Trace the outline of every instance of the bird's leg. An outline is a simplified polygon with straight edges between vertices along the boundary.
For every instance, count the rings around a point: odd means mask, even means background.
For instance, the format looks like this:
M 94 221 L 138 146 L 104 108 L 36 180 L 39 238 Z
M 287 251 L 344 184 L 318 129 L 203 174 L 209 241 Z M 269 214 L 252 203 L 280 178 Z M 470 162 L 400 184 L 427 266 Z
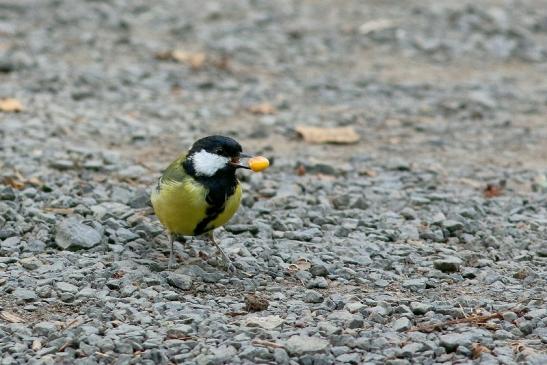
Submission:
M 168 264 L 168 270 L 171 270 L 173 261 L 174 259 L 174 247 L 175 235 L 170 233 L 167 235 L 169 236 L 170 244 L 170 254 Z
M 219 245 L 214 236 L 214 234 L 212 230 L 206 234 L 206 236 L 211 243 L 216 247 L 220 254 L 222 258 L 224 264 L 228 271 L 232 272 L 236 271 L 235 267 L 232 262 L 231 260 L 225 253 Z
M 170 253 L 168 265 L 168 271 L 169 269 L 170 271 L 173 266 L 175 259 L 174 246 L 174 242 L 177 240 L 182 243 L 185 243 L 185 238 L 182 236 L 178 236 L 172 233 L 168 233 L 168 235 L 170 243 Z

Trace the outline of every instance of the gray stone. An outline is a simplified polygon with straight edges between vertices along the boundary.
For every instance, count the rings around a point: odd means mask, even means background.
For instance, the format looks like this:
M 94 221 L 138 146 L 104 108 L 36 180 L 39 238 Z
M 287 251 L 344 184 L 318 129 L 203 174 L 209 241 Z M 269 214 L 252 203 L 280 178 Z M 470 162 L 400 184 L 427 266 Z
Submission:
M 34 333 L 39 336 L 48 336 L 52 333 L 56 332 L 58 328 L 56 324 L 52 322 L 38 322 L 34 327 Z
M 446 220 L 442 222 L 442 226 L 448 230 L 448 231 L 453 232 L 460 230 L 461 230 L 464 228 L 464 224 L 458 221 L 452 220 Z
M 120 296 L 123 297 L 127 297 L 131 296 L 134 292 L 138 290 L 138 289 L 136 286 L 132 285 L 125 285 L 121 287 L 120 292 Z
M 328 276 L 329 273 L 327 269 L 324 265 L 316 264 L 312 264 L 312 265 L 309 270 L 310 273 L 315 277 L 320 276 L 324 277 Z
M 409 289 L 413 291 L 419 291 L 425 289 L 427 281 L 427 279 L 423 278 L 418 278 L 414 279 L 411 279 L 405 280 L 402 284 L 403 287 Z
M 14 296 L 18 299 L 24 301 L 33 301 L 37 299 L 38 298 L 35 292 L 35 291 L 29 289 L 23 288 L 17 288 L 13 293 Z
M 531 320 L 534 319 L 539 319 L 547 317 L 547 308 L 537 308 L 539 309 L 531 310 L 523 315 L 525 316 L 524 317 Z
M 101 242 L 102 236 L 97 230 L 85 224 L 81 223 L 78 219 L 71 217 L 59 222 L 56 228 L 57 232 L 55 238 L 56 245 L 63 249 L 67 249 L 71 247 L 88 249 L 97 245 Z
M 517 325 L 520 330 L 524 335 L 528 335 L 531 334 L 534 329 L 534 325 L 533 325 L 532 321 L 524 320 L 525 321 L 520 321 Z
M 345 305 L 345 309 L 349 311 L 351 313 L 355 313 L 359 312 L 366 307 L 365 305 L 359 302 L 351 302 L 353 303 L 348 303 Z
M 411 357 L 415 355 L 415 354 L 419 352 L 424 351 L 425 347 L 422 343 L 412 342 L 403 346 L 402 351 L 402 355 L 407 357 Z
M 418 302 L 411 302 L 410 304 L 410 308 L 414 314 L 418 315 L 422 315 L 428 312 L 432 307 L 430 304 Z
M 542 365 L 547 364 L 547 354 L 531 354 L 527 359 L 527 364 L 532 365 Z
M 449 256 L 451 257 L 446 257 L 441 259 L 435 260 L 433 263 L 435 268 L 441 271 L 449 273 L 459 271 L 460 267 L 463 262 L 462 260 L 457 257 L 453 256 Z
M 328 288 L 328 284 L 327 280 L 323 277 L 316 277 L 309 280 L 306 286 L 307 288 L 311 289 L 315 288 L 324 289 Z
M 37 269 L 41 266 L 41 262 L 37 259 L 33 257 L 30 257 L 22 259 L 18 262 L 20 262 L 21 266 L 28 270 L 33 270 Z
M 510 322 L 512 322 L 518 319 L 518 317 L 516 313 L 511 311 L 507 311 L 502 314 L 504 320 Z
M 401 317 L 393 322 L 392 326 L 393 330 L 394 330 L 398 332 L 402 332 L 406 331 L 410 329 L 412 325 L 411 321 L 406 317 Z
M 41 241 L 43 240 L 31 239 L 28 243 L 27 241 L 26 249 L 27 251 L 32 252 L 42 252 L 45 250 L 46 246 L 45 242 Z
M 78 297 L 93 297 L 96 295 L 97 291 L 96 289 L 91 288 L 87 287 L 89 288 L 84 288 L 80 290 L 77 294 Z
M 304 294 L 304 301 L 308 303 L 319 303 L 323 302 L 324 299 L 322 294 L 314 290 L 306 290 L 306 291 Z
M 78 287 L 72 284 L 65 282 L 59 282 L 55 283 L 55 288 L 60 291 L 69 293 L 74 294 L 78 292 Z
M 399 229 L 400 233 L 399 238 L 402 240 L 408 240 L 415 241 L 419 240 L 420 236 L 420 235 L 417 228 L 414 224 L 404 224 Z
M 353 329 L 360 328 L 364 327 L 364 321 L 362 317 L 360 316 L 356 316 L 350 320 L 347 324 L 347 328 Z
M 329 346 L 329 342 L 323 339 L 317 337 L 299 336 L 296 335 L 289 338 L 286 343 L 286 348 L 289 353 L 295 355 L 301 355 L 311 353 L 315 353 L 323 351 Z
M 466 333 L 452 333 L 439 336 L 440 345 L 445 348 L 447 352 L 452 352 L 456 350 L 458 346 L 469 347 L 472 341 L 470 334 Z
M 124 243 L 132 241 L 140 237 L 139 236 L 139 235 L 133 232 L 128 229 L 122 227 L 116 230 L 116 236 L 121 243 Z
M 212 353 L 208 355 L 199 355 L 196 359 L 197 364 L 202 365 L 210 365 L 223 364 L 230 361 L 237 353 L 237 350 L 232 346 L 221 346 L 218 348 L 216 348 L 211 351 Z
M 344 363 L 360 364 L 361 362 L 361 357 L 359 353 L 353 352 L 354 353 L 349 353 L 340 355 L 336 357 L 337 362 Z
M 172 272 L 168 274 L 167 278 L 167 282 L 171 285 L 180 289 L 184 290 L 188 290 L 192 288 L 193 281 L 191 276 Z
M 288 354 L 284 349 L 280 348 L 275 348 L 273 352 L 274 359 L 276 363 L 276 364 L 283 365 L 287 365 L 290 363 L 290 359 Z
M 167 336 L 170 338 L 182 338 L 187 336 L 193 332 L 193 330 L 192 326 L 183 324 L 179 324 L 177 325 L 172 327 L 167 330 Z

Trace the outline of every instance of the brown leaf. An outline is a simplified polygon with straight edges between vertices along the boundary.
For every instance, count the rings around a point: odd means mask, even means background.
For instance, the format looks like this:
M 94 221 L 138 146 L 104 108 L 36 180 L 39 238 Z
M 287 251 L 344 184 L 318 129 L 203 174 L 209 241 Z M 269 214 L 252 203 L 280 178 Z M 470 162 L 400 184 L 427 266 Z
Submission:
M 3 310 L 5 311 L 0 311 L 0 319 L 4 320 L 11 323 L 16 323 L 23 322 L 23 319 L 17 315 L 11 312 L 7 311 Z
M 0 111 L 5 112 L 20 112 L 23 110 L 23 106 L 21 102 L 18 100 L 14 98 L 7 98 L 3 99 L 0 99 Z
M 14 188 L 15 189 L 21 189 L 25 186 L 25 182 L 18 179 L 14 177 L 9 176 L 4 178 L 4 184 L 8 185 Z
M 346 144 L 351 144 L 359 142 L 360 137 L 352 127 L 344 127 L 326 128 L 320 127 L 296 126 L 296 131 L 304 140 L 305 142 L 312 143 L 323 143 Z
M 13 175 L 14 176 L 8 176 L 4 177 L 3 182 L 3 183 L 12 187 L 16 189 L 21 189 L 23 188 L 28 184 L 35 186 L 41 186 L 44 184 L 38 178 L 34 177 L 33 177 L 29 179 L 24 178 L 20 173 L 16 171 Z
M 304 165 L 300 164 L 295 170 L 296 175 L 300 176 L 304 176 L 306 173 L 306 167 L 305 169 Z
M 120 270 L 115 272 L 114 272 L 111 277 L 115 279 L 119 279 L 124 277 L 125 274 L 126 273 Z
M 253 105 L 248 108 L 248 111 L 254 114 L 261 115 L 273 114 L 277 113 L 275 107 L 268 102 L 264 102 L 257 104 Z
M 503 193 L 503 188 L 501 185 L 495 184 L 491 184 L 489 183 L 483 191 L 484 196 L 487 198 L 491 198 L 501 196 Z
M 218 59 L 214 61 L 213 60 L 213 64 L 217 69 L 228 71 L 230 68 L 230 59 L 227 55 L 223 55 Z
M 359 171 L 359 175 L 370 177 L 376 177 L 378 173 L 376 171 L 368 169 L 363 169 L 365 170 Z
M 472 346 L 472 359 L 476 359 L 480 358 L 481 354 L 484 353 L 489 353 L 492 351 L 491 350 L 479 343 L 474 343 Z
M 269 301 L 265 298 L 259 295 L 254 294 L 250 294 L 245 296 L 245 303 L 246 307 L 245 309 L 249 312 L 254 312 L 266 310 L 269 306 Z

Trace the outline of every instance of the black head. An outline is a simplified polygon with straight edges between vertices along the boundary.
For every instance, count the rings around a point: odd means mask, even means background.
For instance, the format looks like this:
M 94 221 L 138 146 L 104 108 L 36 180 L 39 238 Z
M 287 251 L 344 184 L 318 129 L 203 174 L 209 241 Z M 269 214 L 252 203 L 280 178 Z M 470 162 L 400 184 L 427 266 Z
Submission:
M 212 135 L 200 139 L 195 142 L 192 146 L 188 154 L 188 156 L 201 151 L 204 150 L 207 152 L 229 158 L 238 158 L 242 152 L 242 148 L 240 144 L 232 138 L 218 135 Z
M 238 142 L 231 138 L 217 135 L 213 135 L 197 140 L 190 149 L 187 155 L 184 167 L 189 174 L 199 177 L 228 176 L 233 176 L 235 179 L 235 170 L 238 168 L 249 168 L 239 164 L 239 158 L 245 156 L 242 152 L 242 147 Z

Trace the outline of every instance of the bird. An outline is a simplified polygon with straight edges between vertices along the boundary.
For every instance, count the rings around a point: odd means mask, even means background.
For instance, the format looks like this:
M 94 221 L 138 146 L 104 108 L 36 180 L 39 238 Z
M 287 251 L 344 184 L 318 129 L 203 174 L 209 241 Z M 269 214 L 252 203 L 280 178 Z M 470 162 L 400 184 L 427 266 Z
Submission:
M 156 186 L 152 190 L 150 198 L 155 214 L 168 233 L 170 244 L 170 253 L 168 269 L 172 267 L 174 255 L 174 242 L 178 239 L 184 242 L 184 236 L 195 236 L 204 235 L 218 250 L 226 267 L 230 271 L 235 271 L 235 267 L 229 258 L 218 244 L 213 234 L 213 230 L 227 223 L 239 208 L 242 196 L 242 187 L 235 173 L 239 169 L 249 169 L 255 171 L 263 169 L 269 162 L 261 156 L 256 157 L 261 161 L 261 168 L 252 167 L 241 163 L 241 158 L 251 158 L 252 156 L 244 153 L 241 145 L 235 140 L 229 137 L 218 135 L 212 135 L 196 140 L 188 151 L 179 155 L 163 172 Z

